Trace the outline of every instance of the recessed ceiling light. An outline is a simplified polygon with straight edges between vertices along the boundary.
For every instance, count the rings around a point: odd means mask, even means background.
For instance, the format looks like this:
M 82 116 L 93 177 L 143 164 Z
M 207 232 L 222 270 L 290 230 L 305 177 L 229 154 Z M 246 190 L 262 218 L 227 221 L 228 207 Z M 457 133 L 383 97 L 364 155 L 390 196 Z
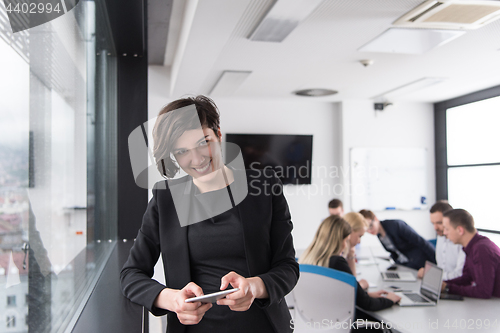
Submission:
M 324 96 L 333 95 L 338 93 L 338 91 L 330 90 L 328 89 L 316 88 L 314 89 L 306 89 L 300 90 L 293 92 L 294 94 L 299 96 L 316 97 Z
M 438 84 L 443 82 L 447 80 L 446 78 L 426 77 L 427 78 L 422 78 L 412 82 L 403 85 L 381 94 L 374 97 L 376 99 L 383 99 L 399 97 L 399 96 L 411 93 L 418 90 L 426 88 L 430 86 Z
M 209 94 L 211 96 L 221 97 L 226 96 L 231 96 L 250 75 L 253 72 L 249 71 L 224 71 L 214 86 Z
M 422 54 L 434 48 L 442 45 L 466 33 L 465 31 L 447 30 L 417 29 L 412 29 L 390 28 L 380 35 L 357 50 L 363 52 L 376 52 L 391 53 L 414 54 Z

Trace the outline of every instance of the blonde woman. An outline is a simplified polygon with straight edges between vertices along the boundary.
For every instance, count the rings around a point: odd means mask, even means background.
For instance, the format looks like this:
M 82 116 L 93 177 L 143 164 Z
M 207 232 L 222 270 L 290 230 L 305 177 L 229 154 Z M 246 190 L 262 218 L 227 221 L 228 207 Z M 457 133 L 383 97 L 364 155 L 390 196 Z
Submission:
M 345 258 L 341 256 L 342 250 L 347 250 L 349 237 L 352 232 L 351 226 L 343 218 L 333 215 L 324 220 L 321 224 L 312 242 L 300 258 L 298 263 L 317 265 L 331 268 L 353 274 Z M 400 301 L 401 298 L 393 293 L 389 293 L 383 290 L 367 293 L 358 282 L 357 286 L 356 305 L 367 311 L 375 311 L 387 308 Z
M 353 275 L 357 277 L 356 268 L 356 257 L 355 246 L 360 243 L 360 239 L 365 233 L 368 227 L 367 222 L 361 214 L 355 212 L 351 212 L 344 215 L 343 218 L 348 222 L 352 229 L 352 231 L 349 237 L 348 249 L 345 256 Z M 366 290 L 369 286 L 367 281 L 363 279 L 358 281 L 362 288 Z

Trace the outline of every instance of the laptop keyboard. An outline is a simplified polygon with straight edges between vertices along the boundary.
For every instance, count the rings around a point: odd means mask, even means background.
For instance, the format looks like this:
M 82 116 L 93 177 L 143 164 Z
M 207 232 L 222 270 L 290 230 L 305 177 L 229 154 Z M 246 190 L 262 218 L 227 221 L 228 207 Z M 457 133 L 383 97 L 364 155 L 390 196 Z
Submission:
M 398 273 L 391 272 L 387 272 L 384 274 L 388 277 L 386 278 L 394 279 L 398 279 L 400 278 Z
M 414 293 L 404 293 L 405 296 L 409 298 L 414 302 L 423 303 L 431 303 L 425 299 L 418 294 Z

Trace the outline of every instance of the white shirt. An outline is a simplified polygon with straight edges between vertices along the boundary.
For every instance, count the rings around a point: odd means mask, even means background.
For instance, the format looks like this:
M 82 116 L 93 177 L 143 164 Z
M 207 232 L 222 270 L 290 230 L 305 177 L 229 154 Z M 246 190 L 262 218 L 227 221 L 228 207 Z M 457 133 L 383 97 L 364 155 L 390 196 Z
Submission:
M 437 236 L 436 251 L 436 260 L 439 267 L 443 269 L 443 281 L 452 279 L 461 276 L 466 256 L 461 245 L 452 243 L 451 241 L 444 236 Z

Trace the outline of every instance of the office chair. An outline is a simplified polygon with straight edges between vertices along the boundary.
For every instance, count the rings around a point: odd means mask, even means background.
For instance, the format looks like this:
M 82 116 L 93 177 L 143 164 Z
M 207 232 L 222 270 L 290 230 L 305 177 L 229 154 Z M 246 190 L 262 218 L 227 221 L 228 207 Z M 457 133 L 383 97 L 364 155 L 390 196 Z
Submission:
M 351 274 L 328 268 L 314 265 L 300 264 L 300 277 L 297 284 L 291 293 L 293 299 L 294 307 L 292 315 L 293 319 L 293 327 L 295 333 L 316 333 L 324 331 L 346 332 L 350 332 L 351 328 L 351 324 L 355 321 L 355 303 L 357 287 L 357 282 L 355 277 Z M 369 327 L 375 323 L 363 321 L 364 325 L 357 326 L 357 328 Z

